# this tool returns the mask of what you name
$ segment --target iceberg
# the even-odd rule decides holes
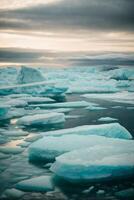
[[[72,128],[57,130],[56,131],[52,131],[41,133],[44,136],[58,136],[74,134],[83,135],[96,135],[109,137],[114,138],[130,139],[132,138],[131,134],[127,131],[127,129],[122,126],[118,123],[110,123],[112,124],[108,124],[92,125],[85,125]]]
[[[134,145],[133,147],[134,142],[130,140],[117,139],[104,137],[105,136],[86,135],[78,135],[72,134],[70,135],[65,135],[58,137],[50,136],[46,136],[38,140],[30,145],[29,150],[29,160],[34,162],[38,161],[43,162],[51,162],[55,160],[55,156],[56,157],[66,152],[72,151],[73,150],[78,149],[95,146],[99,144],[103,145],[108,144],[106,145],[114,144],[116,146],[121,145],[127,145],[133,150]]]
[[[118,81],[119,80],[131,80],[134,76],[134,70],[133,69],[129,69],[124,68],[120,69],[117,69],[113,70],[113,72],[111,76],[111,79],[114,79]]]
[[[37,106],[41,108],[77,108],[86,107],[90,105],[91,104],[85,101],[74,101],[72,102],[67,102],[59,103],[45,104],[31,105],[33,107],[37,107]]]
[[[44,77],[38,69],[24,66],[22,66],[19,71],[17,78],[17,80],[18,84],[22,84],[35,82],[39,82],[44,81],[45,78]]]
[[[118,140],[118,141],[111,143],[104,143],[100,145],[95,145],[95,146],[69,152],[62,155],[56,158],[56,162],[51,166],[50,170],[54,172],[57,175],[70,182],[81,182],[79,183],[85,182],[96,181],[105,180],[109,180],[124,177],[122,178],[129,177],[133,175],[134,175],[134,141],[127,141],[126,143]]]
[[[19,118],[16,122],[16,124],[21,125],[28,126],[32,126],[35,125],[33,126],[43,125],[41,126],[45,125],[49,125],[52,124],[61,123],[65,122],[65,115],[62,113],[50,113],[46,114],[38,114],[29,116],[25,116],[21,118]]]
[[[52,191],[54,189],[54,185],[53,185],[51,176],[42,176],[33,178],[30,179],[24,180],[16,184],[16,188],[20,190],[31,192],[43,192]]]

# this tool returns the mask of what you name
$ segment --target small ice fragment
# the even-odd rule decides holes
[[[98,119],[98,121],[103,122],[111,122],[118,121],[118,119],[109,117],[102,117]]]
[[[54,185],[53,185],[51,176],[39,176],[41,177],[30,178],[32,179],[27,179],[16,184],[16,188],[24,191],[33,192],[43,192],[52,191],[54,189]]]
[[[18,154],[23,152],[25,150],[23,148],[17,147],[13,147],[1,146],[0,148],[0,152],[7,154]]]
[[[17,120],[17,124],[20,125],[30,126],[35,125],[48,125],[52,124],[61,123],[65,122],[65,115],[62,113],[49,113],[47,114],[39,114],[27,116],[25,116]]]

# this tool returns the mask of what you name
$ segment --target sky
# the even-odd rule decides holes
[[[81,60],[81,63],[86,61],[97,55],[103,56],[104,54],[123,55],[127,53],[131,59],[134,52],[134,39],[133,35],[134,31],[134,0],[60,0],[0,0],[0,65],[11,64],[31,64],[40,65],[42,64],[59,66],[69,65],[73,60],[77,61]]]

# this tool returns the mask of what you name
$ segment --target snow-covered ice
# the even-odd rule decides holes
[[[16,122],[18,125],[32,126],[33,125],[47,125],[59,123],[63,123],[65,120],[65,115],[62,113],[49,113],[47,114],[38,114],[34,115],[26,116],[23,117],[18,119]]]
[[[46,136],[31,144],[29,148],[29,159],[32,161],[38,161],[49,162],[54,160],[55,158],[56,157],[66,152],[78,149],[95,146],[96,145],[114,144],[116,146],[115,147],[119,145],[128,145],[131,150],[133,147],[134,142],[130,140],[127,140],[104,137],[105,136],[87,135],[81,135],[71,134],[69,135],[65,135],[58,137],[50,136]]]
[[[110,179],[134,175],[134,141],[127,141],[126,143],[118,140],[118,141],[111,143],[104,143],[100,145],[98,145],[99,143],[93,147],[89,147],[84,149],[72,151],[73,152],[66,153],[56,158],[56,162],[51,166],[51,170],[57,175],[71,182],[95,181],[97,181],[103,179]]]
[[[64,129],[53,131],[52,131],[41,133],[44,136],[58,136],[71,134],[86,135],[96,135],[109,137],[114,138],[131,139],[132,137],[130,133],[122,126],[118,123],[113,123],[109,124],[93,125],[85,125],[72,128]]]

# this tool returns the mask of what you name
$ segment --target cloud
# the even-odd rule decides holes
[[[83,66],[104,65],[110,65],[108,66],[115,65],[133,65],[134,63],[134,54],[132,53],[127,53],[119,52],[115,54],[116,53],[110,52],[105,53],[99,52],[71,52],[55,52],[47,50],[36,50],[32,49],[16,48],[0,48],[0,65],[5,63],[14,64],[29,64],[36,65],[36,64],[45,66],[49,67],[50,66]]]
[[[36,6],[24,8],[14,10],[2,11],[2,9],[0,15],[1,19],[0,25],[1,29],[14,29],[35,30],[43,30],[41,31],[50,30],[56,31],[63,30],[73,31],[78,30],[90,30],[107,31],[111,30],[118,31],[134,31],[134,17],[133,13],[134,1],[132,0],[115,0],[117,1],[109,0],[72,0],[67,1],[63,0],[53,4],[48,4],[46,5],[40,4]]]
[[[37,63],[39,62],[41,57],[44,56],[44,58],[47,57],[46,58],[52,54],[48,52],[46,52],[46,56],[45,56],[45,52],[39,51],[40,50],[36,51],[31,49],[15,48],[0,48],[0,62],[2,63],[6,62],[4,63]]]

